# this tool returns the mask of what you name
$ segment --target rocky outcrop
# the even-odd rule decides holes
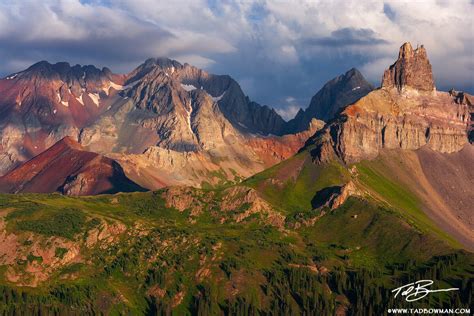
[[[261,220],[268,224],[279,228],[283,228],[285,220],[285,216],[278,212],[252,188],[241,186],[233,186],[223,191],[222,194],[217,194],[213,191],[204,191],[193,188],[181,186],[165,188],[160,195],[164,199],[166,207],[174,208],[180,212],[188,211],[191,219],[205,212],[209,212],[214,217],[216,217],[221,224],[228,221],[241,222],[247,219],[253,215],[257,215]]]
[[[470,144],[474,143],[474,96],[471,95],[461,91],[456,91],[452,88],[449,92],[449,93],[454,99],[455,103],[467,106],[469,112],[468,129],[468,137]]]
[[[310,104],[306,110],[300,110],[294,118],[288,122],[286,129],[287,133],[293,133],[302,131],[307,129],[312,119],[316,118],[327,122],[333,119],[345,107],[353,103],[373,90],[373,86],[369,83],[357,69],[353,68],[344,74],[340,75],[326,83],[312,98]]]
[[[113,160],[85,150],[76,142],[70,138],[66,137],[44,152],[27,162],[19,166],[4,176],[0,177],[0,191],[12,193],[27,192],[41,193],[60,192],[69,195],[91,195],[95,194],[137,191],[143,191],[143,189],[127,178],[119,164]]]
[[[285,221],[285,216],[274,210],[272,206],[266,201],[260,197],[257,191],[251,188],[239,186],[235,186],[224,191],[224,196],[220,205],[220,209],[225,213],[231,213],[234,221],[237,222],[241,222],[255,214],[259,215],[264,222],[268,224],[283,229]],[[225,222],[225,217],[222,217],[221,222]]]
[[[428,59],[426,50],[423,45],[414,49],[412,48],[411,44],[407,42],[400,47],[399,54],[397,61],[384,72],[382,80],[382,88],[390,88],[395,87],[399,90],[401,90],[405,87],[410,87],[422,91],[433,91],[435,88],[431,65]]]
[[[400,53],[400,59],[385,73],[382,88],[374,91],[345,109],[337,120],[315,135],[308,144],[314,145],[313,154],[317,160],[328,160],[335,154],[346,162],[355,162],[364,159],[371,159],[376,157],[382,149],[403,149],[414,150],[426,146],[438,152],[447,153],[458,152],[468,141],[468,134],[470,122],[470,112],[469,105],[465,102],[459,102],[459,96],[433,90],[431,70],[424,48],[413,51],[409,44],[403,44]],[[395,80],[392,85],[387,74],[392,73],[401,74],[395,76]],[[428,78],[417,78],[420,76]]]
[[[319,208],[326,207],[332,210],[336,209],[340,206],[351,196],[361,196],[362,194],[356,187],[354,183],[351,181],[341,186],[328,187],[316,193],[316,194],[312,201],[313,208]]]

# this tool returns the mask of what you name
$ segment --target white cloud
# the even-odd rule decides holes
[[[394,62],[394,58],[392,57],[380,57],[382,58],[378,58],[371,60],[365,64],[360,68],[360,70],[366,77],[371,79],[378,85],[381,81],[382,75],[384,70],[387,69],[389,65],[390,65]]]
[[[215,62],[211,59],[210,59],[197,55],[177,55],[172,57],[178,60],[182,63],[187,63],[196,67],[201,68],[207,68],[213,64]]]
[[[301,107],[298,103],[298,99],[292,96],[287,96],[284,100],[286,104],[286,105],[276,110],[278,114],[283,117],[286,121],[288,121],[295,117],[295,116],[301,108]]]
[[[296,113],[297,114],[300,109],[300,107],[296,105],[289,105],[285,107],[277,109],[276,111],[281,117],[287,121],[288,121],[295,117]]]
[[[290,96],[288,96],[285,100],[286,102],[290,104],[295,102],[296,100],[294,97]]]

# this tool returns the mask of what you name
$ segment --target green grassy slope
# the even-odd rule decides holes
[[[306,152],[302,152],[295,156],[244,181],[243,184],[257,189],[263,196],[268,201],[285,212],[304,211],[311,209],[311,200],[319,190],[331,186],[345,184],[350,178],[349,174],[338,162],[333,162],[329,164],[317,165],[312,162],[310,155]]]
[[[420,210],[419,201],[402,186],[389,179],[368,162],[357,165],[357,176],[336,161],[325,165],[313,164],[309,153],[303,152],[294,157],[243,182],[242,186],[255,189],[285,219],[283,225],[276,225],[267,213],[254,213],[238,221],[236,215],[245,213],[251,207],[247,202],[228,211],[227,188],[201,190],[192,188],[183,199],[189,199],[189,206],[181,212],[169,206],[163,197],[164,191],[110,195],[76,198],[57,195],[0,195],[0,213],[5,233],[16,240],[15,260],[10,262],[0,255],[0,312],[10,314],[21,313],[32,314],[53,312],[82,315],[102,313],[113,315],[128,314],[168,315],[291,315],[306,314],[331,315],[336,311],[346,310],[350,314],[384,314],[388,307],[399,307],[407,304],[391,299],[390,290],[414,278],[433,278],[440,285],[460,287],[463,291],[437,295],[408,306],[449,306],[472,303],[472,276],[474,272],[473,254],[457,249],[454,241],[435,226]],[[319,191],[328,187],[342,185],[352,180],[364,194],[358,197],[351,197],[337,209],[313,209],[312,200]],[[6,253],[9,243],[2,241],[0,251]]]

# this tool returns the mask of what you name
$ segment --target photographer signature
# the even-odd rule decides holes
[[[459,290],[459,288],[453,288],[430,290],[429,287],[435,282],[431,280],[420,280],[415,282],[407,284],[392,290],[392,293],[397,293],[393,296],[396,298],[400,293],[402,297],[405,297],[405,301],[409,302],[413,302],[423,298],[427,296],[428,294],[438,292],[445,292]]]

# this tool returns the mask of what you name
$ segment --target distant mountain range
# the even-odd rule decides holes
[[[307,110],[298,114],[295,119],[285,122],[274,110],[251,101],[243,92],[237,82],[227,75],[214,75],[192,66],[165,58],[149,59],[128,74],[114,74],[107,68],[99,69],[93,66],[71,66],[67,63],[52,64],[42,61],[25,70],[8,76],[0,81],[0,133],[2,141],[0,148],[0,174],[4,174],[47,149],[66,136],[78,142],[88,150],[111,157],[119,162],[127,174],[143,187],[153,189],[172,184],[183,184],[199,186],[207,183],[213,185],[247,177],[293,155],[316,130],[322,127],[324,123],[315,119],[320,118],[330,120],[342,108],[370,92],[372,88],[357,70],[353,69],[329,82],[316,94]]]

